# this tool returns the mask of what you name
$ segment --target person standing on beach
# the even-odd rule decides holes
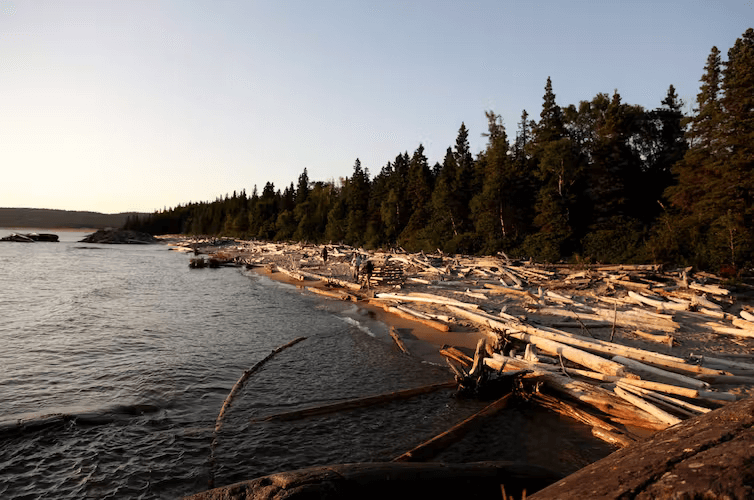
[[[372,261],[371,260],[367,260],[364,266],[364,271],[366,282],[366,287],[368,291],[370,288],[370,282],[372,274],[374,269],[374,265]]]
[[[324,245],[322,251],[321,255],[323,260],[323,263],[326,263],[328,256],[327,247],[325,246]]]
[[[359,272],[361,264],[361,258],[360,254],[356,253],[355,252],[352,262],[352,268],[353,278],[354,282],[358,283]]]

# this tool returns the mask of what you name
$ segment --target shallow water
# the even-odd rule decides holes
[[[392,345],[385,326],[360,307],[300,293],[297,289],[239,269],[189,270],[188,257],[161,246],[112,246],[76,243],[85,234],[61,232],[61,243],[0,243],[0,437],[0,498],[170,498],[205,490],[212,475],[217,486],[272,472],[326,463],[389,460],[480,408],[482,403],[458,401],[447,390],[379,407],[289,422],[251,422],[256,418],[292,409],[449,380],[447,370],[401,354]],[[274,357],[252,376],[232,405],[216,441],[214,460],[209,460],[215,420],[224,399],[240,375],[275,348],[301,335],[309,338]],[[462,461],[466,452],[458,451],[451,460]],[[510,437],[508,431],[495,438],[502,443]]]

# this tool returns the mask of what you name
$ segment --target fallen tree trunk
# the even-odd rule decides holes
[[[333,464],[273,474],[225,486],[190,496],[185,500],[297,500],[326,499],[335,500],[358,499],[366,500],[410,498],[414,499],[471,498],[500,498],[502,486],[508,495],[522,498],[559,480],[562,476],[542,467],[516,462],[482,462],[463,464],[427,463],[372,462],[351,464]]]
[[[469,311],[451,306],[448,306],[450,310],[461,316],[499,331],[513,330],[527,333],[591,351],[605,354],[618,355],[659,366],[675,372],[710,375],[730,375],[724,371],[711,369],[702,366],[687,364],[684,359],[595,339],[587,339],[565,332],[549,329],[538,328],[523,323],[508,321],[483,313]]]
[[[591,369],[597,372],[620,377],[631,376],[625,369],[623,365],[558,342],[526,333],[512,333],[508,332],[507,336],[528,342],[545,351],[555,355],[561,355],[565,358],[573,362]]]
[[[554,397],[543,393],[538,392],[532,395],[531,400],[537,404],[557,413],[570,417],[592,427],[594,429],[601,429],[606,432],[592,434],[608,443],[624,447],[628,446],[637,441],[636,439],[626,434],[611,424],[587,412]]]
[[[341,411],[362,408],[375,405],[388,403],[396,400],[407,399],[415,396],[429,393],[444,389],[451,389],[456,387],[455,381],[451,381],[442,383],[429,385],[420,387],[360,398],[309,408],[276,414],[259,419],[255,419],[251,421],[252,423],[262,421],[271,421],[276,420],[283,421],[287,421],[333,413]]]
[[[424,461],[428,460],[454,442],[459,440],[483,419],[494,415],[507,406],[513,394],[509,393],[497,400],[480,411],[444,432],[417,446],[411,450],[395,458],[393,461],[398,462]]]
[[[630,393],[619,387],[615,387],[614,392],[627,401],[639,408],[654,416],[668,425],[666,426],[671,426],[681,422],[682,420],[662,410],[654,405],[635,395]]]

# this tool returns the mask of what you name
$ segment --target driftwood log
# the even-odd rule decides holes
[[[348,499],[388,499],[392,500],[430,498],[501,498],[503,489],[509,495],[520,498],[557,481],[562,477],[545,468],[525,464],[508,462],[482,462],[463,464],[389,462],[329,465],[279,473],[218,488],[186,497],[187,500],[288,500],[326,498],[331,500]]]

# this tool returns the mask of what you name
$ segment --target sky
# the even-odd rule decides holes
[[[500,114],[512,140],[523,109],[538,120],[547,76],[551,77],[557,103],[564,106],[617,90],[625,103],[658,108],[671,83],[691,110],[710,48],[717,46],[724,54],[754,22],[754,0],[653,0],[649,1],[475,0],[213,1],[107,0],[0,0],[0,206],[112,212],[149,212],[193,201],[206,201],[271,182],[280,190],[296,180],[306,167],[310,181],[334,181],[351,175],[356,158],[374,176],[400,153],[413,153],[421,143],[431,164],[442,161],[447,148],[454,145],[461,122],[466,124],[473,153],[485,147],[486,109]]]

